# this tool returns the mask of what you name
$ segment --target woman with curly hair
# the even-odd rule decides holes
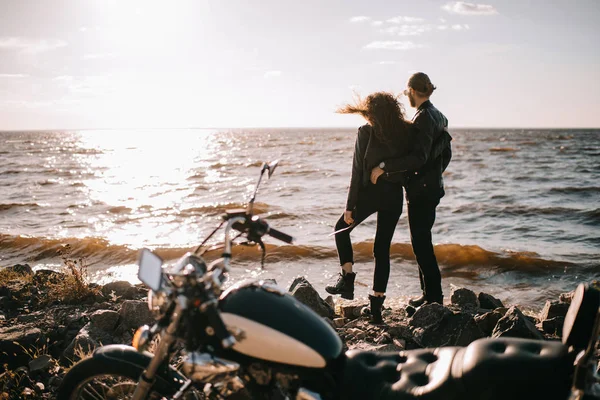
[[[351,231],[373,213],[377,213],[377,225],[373,251],[375,262],[373,285],[373,295],[369,295],[371,319],[371,323],[383,323],[381,313],[390,272],[390,245],[397,223],[402,212],[403,200],[403,174],[384,174],[374,184],[370,182],[370,171],[376,167],[384,168],[386,159],[398,158],[408,153],[410,140],[409,133],[410,123],[405,118],[403,107],[396,96],[387,92],[376,92],[363,99],[358,98],[355,104],[344,106],[336,112],[344,114],[360,114],[369,123],[360,127],[356,138],[350,184],[345,210],[335,226],[335,240],[342,270],[336,283],[325,288],[328,293],[339,295],[346,299],[354,299],[354,282],[356,274],[353,270],[354,259],[350,235]]]

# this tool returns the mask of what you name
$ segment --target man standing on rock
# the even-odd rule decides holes
[[[425,73],[419,72],[411,76],[404,94],[408,97],[411,107],[416,108],[417,112],[413,118],[413,146],[409,154],[400,158],[389,159],[371,171],[371,180],[374,184],[381,175],[388,176],[400,172],[406,174],[406,182],[405,187],[412,247],[419,267],[419,273],[422,295],[408,302],[417,308],[427,302],[443,303],[443,297],[440,271],[434,251],[431,230],[435,220],[437,204],[445,194],[442,175],[451,158],[450,136],[447,131],[448,120],[428,99],[436,88]]]

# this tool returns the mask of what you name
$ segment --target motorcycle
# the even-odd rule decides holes
[[[564,323],[562,342],[506,338],[477,340],[466,347],[448,347],[412,350],[390,353],[359,351],[344,352],[342,342],[332,327],[319,316],[282,289],[267,281],[243,281],[224,290],[223,284],[232,259],[232,243],[241,237],[261,247],[264,261],[265,247],[262,238],[267,235],[287,243],[293,243],[292,237],[271,227],[265,220],[253,214],[253,206],[264,172],[270,178],[278,163],[263,163],[258,181],[247,208],[226,211],[219,226],[192,252],[186,254],[174,264],[165,266],[161,258],[145,248],[140,253],[138,278],[149,287],[148,305],[158,321],[152,326],[144,325],[136,331],[131,345],[109,345],[100,347],[91,356],[75,364],[64,377],[58,392],[58,399],[237,399],[252,398],[309,400],[314,399],[383,399],[387,400],[420,399],[578,399],[599,398],[597,340],[600,333],[600,292],[583,283],[577,287]],[[225,224],[221,258],[207,264],[204,257],[207,242]],[[174,357],[183,348],[183,358]]]

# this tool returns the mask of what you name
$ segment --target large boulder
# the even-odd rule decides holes
[[[451,295],[451,304],[456,306],[462,309],[469,309],[474,310],[479,308],[479,301],[477,295],[472,291],[468,289],[464,288],[458,288],[453,291]]]
[[[29,354],[35,353],[36,349],[42,346],[45,341],[45,337],[41,329],[33,324],[15,324],[0,328],[0,365],[5,364],[14,365],[12,364],[20,365],[30,357]]]
[[[558,316],[553,318],[544,320],[539,323],[537,327],[542,329],[546,333],[553,336],[562,337],[562,332],[564,324],[565,318]]]
[[[116,282],[111,282],[103,286],[101,289],[102,294],[108,299],[134,299],[138,293],[138,289],[137,289],[130,283],[126,281],[114,281]]]
[[[334,309],[326,301],[322,299],[312,285],[303,277],[297,277],[291,284],[289,291],[296,299],[323,317],[332,319],[335,315]]]
[[[106,332],[113,332],[116,327],[119,320],[119,313],[115,311],[111,310],[97,310],[91,314],[90,319],[92,326],[98,329],[102,330]]]
[[[490,312],[480,315],[475,316],[475,321],[484,335],[487,336],[491,336],[495,327],[500,319],[507,313],[507,309],[503,308],[498,308]]]
[[[100,342],[94,337],[93,330],[89,323],[83,327],[63,352],[62,357],[63,361],[75,362],[90,355],[94,350],[100,346]]]
[[[459,312],[453,312],[439,304],[434,303],[420,307],[415,313],[409,321],[409,326],[413,327],[413,332],[414,341],[422,347],[459,346],[465,346],[474,341],[484,336],[472,316],[467,313]]]
[[[36,271],[33,278],[34,282],[37,286],[46,286],[50,283],[57,284],[64,281],[64,274],[56,271],[45,269],[40,270]]]
[[[122,305],[119,313],[120,317],[120,326],[126,329],[134,329],[146,324],[153,324],[154,319],[148,307],[147,302],[136,300],[126,300]]]
[[[9,271],[17,274],[24,275],[32,275],[33,271],[31,267],[27,264],[17,264],[13,266],[6,267],[6,271]]]
[[[492,333],[492,338],[505,337],[514,337],[532,339],[544,339],[543,335],[539,332],[535,326],[516,306],[511,306],[504,316],[498,322]]]
[[[491,295],[483,292],[481,292],[478,296],[479,303],[481,308],[486,309],[493,310],[499,308],[503,308],[504,306],[502,302],[502,301]]]
[[[445,317],[453,313],[443,306],[437,303],[432,303],[430,304],[426,304],[421,307],[417,309],[413,316],[409,320],[409,325],[413,328],[428,328],[431,326],[435,326]]]
[[[539,318],[540,322],[545,320],[550,319],[557,317],[565,317],[571,304],[558,301],[551,301],[547,300],[544,307],[540,313]]]

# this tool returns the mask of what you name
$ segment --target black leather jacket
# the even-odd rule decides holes
[[[395,135],[392,143],[384,143],[380,141],[373,131],[372,127],[368,124],[360,127],[357,134],[353,159],[351,180],[346,205],[346,210],[353,210],[356,206],[358,199],[358,194],[361,188],[366,187],[369,183],[371,170],[384,160],[399,157],[403,157],[408,154],[410,139],[409,135]],[[381,177],[385,180],[395,182],[399,182],[393,177],[386,178]]]
[[[448,145],[451,138],[447,132],[448,120],[428,99],[419,108],[413,119],[413,142],[410,152],[403,156],[385,160],[384,176],[393,176],[397,174],[403,174],[407,177],[405,184],[408,202],[413,201],[437,201],[445,195],[442,174],[449,161],[449,158],[438,157],[442,150]]]

